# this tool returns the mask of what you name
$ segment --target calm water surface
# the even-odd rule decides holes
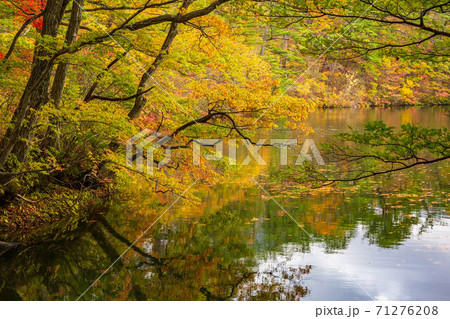
[[[302,226],[303,230],[250,179],[254,176],[269,175],[279,169],[276,158],[277,150],[266,150],[263,156],[271,159],[268,167],[248,166],[240,178],[232,179],[225,185],[196,185],[196,194],[201,200],[200,204],[178,203],[157,221],[140,241],[110,268],[127,247],[147,229],[175,198],[157,197],[143,190],[127,200],[113,203],[109,209],[51,244],[39,244],[20,251],[11,250],[0,256],[0,299],[49,300],[73,300],[80,297],[86,300],[372,300],[450,300],[450,217],[448,211],[449,169],[447,164],[424,167],[363,183],[357,189],[353,184],[338,192],[318,191],[308,194],[288,193],[286,185],[266,184],[268,193]],[[347,126],[360,127],[364,121],[383,120],[393,126],[408,123],[419,123],[436,127],[449,126],[449,116],[437,109],[365,110],[344,110],[317,111],[310,116],[309,124],[316,130],[313,136],[316,143],[327,141],[331,135],[345,130]],[[270,134],[280,138],[297,137],[295,132],[279,130]],[[106,274],[86,292],[86,289],[106,270]]]

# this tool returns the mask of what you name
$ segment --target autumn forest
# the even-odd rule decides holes
[[[448,269],[449,236],[450,122],[450,1],[437,0],[0,0],[0,300],[450,300]],[[394,292],[387,283],[390,279],[399,288]],[[330,271],[329,258],[338,271]]]

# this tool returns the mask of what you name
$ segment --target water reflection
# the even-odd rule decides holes
[[[306,194],[289,190],[290,185],[267,184],[267,190],[306,231],[302,231],[283,210],[258,187],[246,180],[214,187],[199,186],[197,192],[202,201],[199,206],[177,205],[155,224],[142,240],[109,269],[122,253],[164,210],[164,202],[171,199],[143,195],[132,200],[112,203],[107,214],[94,216],[60,241],[33,245],[25,249],[15,248],[3,251],[0,256],[0,300],[75,300],[104,270],[109,270],[81,299],[88,300],[370,300],[364,289],[376,299],[397,300],[450,300],[450,279],[448,275],[450,239],[448,208],[448,166],[441,164],[381,178],[332,192],[319,191]],[[371,110],[354,112],[350,110],[324,111],[313,114],[311,124],[322,138],[327,139],[331,128],[340,130],[351,121],[363,121],[384,118],[396,125],[404,121],[428,121],[438,125],[447,120],[439,111],[422,109],[397,111]],[[277,167],[268,167],[268,173]]]

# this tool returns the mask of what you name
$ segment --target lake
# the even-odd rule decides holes
[[[165,194],[154,195],[145,185],[112,202],[107,209],[66,230],[67,234],[54,241],[31,245],[25,249],[11,250],[0,256],[0,300],[184,300],[450,300],[450,267],[449,163],[440,163],[346,186],[337,190],[315,190],[311,192],[297,192],[294,185],[263,183],[281,168],[276,157],[279,151],[267,148],[260,152],[269,164],[261,167],[253,163],[233,174],[228,183],[213,185],[197,182],[193,188],[200,202],[179,201],[167,210],[177,196]],[[393,127],[412,122],[435,127],[449,126],[448,112],[437,108],[401,108],[397,109],[340,109],[318,110],[311,114],[308,123],[316,131],[310,136],[317,144],[329,141],[332,135],[346,130],[348,125],[359,129],[365,121],[382,120]],[[266,134],[273,138],[306,138],[300,132],[278,129]],[[145,233],[130,250],[126,248]],[[254,183],[253,178],[261,182],[264,190]]]

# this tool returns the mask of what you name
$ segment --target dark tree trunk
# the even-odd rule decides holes
[[[158,55],[150,67],[143,75],[140,82],[138,87],[137,94],[144,92],[149,81],[157,70],[162,61],[167,54],[170,47],[177,34],[178,22],[172,22],[169,31]],[[131,119],[135,119],[139,116],[147,101],[143,93],[136,98],[134,106],[127,116]],[[192,0],[184,0],[181,6],[179,11],[181,12],[186,10],[192,2]]]
[[[13,116],[11,126],[7,131],[0,144],[0,169],[4,170],[9,158],[14,155],[16,162],[23,163],[29,150],[29,142],[32,137],[34,128],[37,122],[38,118],[37,114],[44,104],[49,101],[49,89],[53,64],[47,59],[51,54],[50,49],[36,45],[33,61],[31,73],[21,99]],[[45,36],[56,37],[62,18],[68,0],[48,0],[44,12],[41,36]],[[0,175],[0,186],[5,184],[12,178],[8,176]],[[14,170],[15,164],[9,164],[7,170]]]
[[[161,48],[160,52],[148,70],[142,75],[141,80],[138,87],[137,94],[141,93],[146,90],[146,87],[149,81],[157,70],[172,43],[177,34],[178,23],[172,23],[169,31],[164,43]],[[136,119],[140,114],[147,101],[143,93],[137,97],[134,106],[127,116],[131,119]]]
[[[54,78],[51,90],[50,98],[53,102],[56,109],[60,109],[63,94],[67,75],[69,68],[69,62],[63,62],[58,65]],[[69,45],[73,44],[77,39],[82,19],[82,15],[84,3],[84,0],[78,0],[73,2],[73,6],[71,11],[71,15],[66,35],[66,44]],[[50,126],[47,132],[46,136],[42,145],[57,145],[59,149],[60,144],[59,139],[59,124],[57,118],[52,118],[51,121],[55,126]]]
[[[66,35],[66,44],[69,45],[73,44],[76,40],[78,35],[82,18],[82,13],[84,4],[84,0],[78,0],[73,2],[73,7],[71,12],[71,16],[68,28]],[[55,75],[53,85],[51,91],[51,98],[54,102],[55,108],[59,109],[67,75],[69,64],[67,61],[58,65]]]

